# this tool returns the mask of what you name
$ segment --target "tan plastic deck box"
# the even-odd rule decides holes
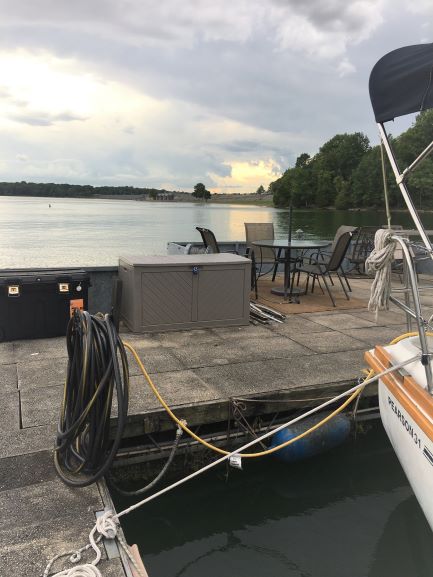
[[[119,277],[122,283],[121,318],[132,332],[150,332],[179,330],[208,327],[247,325],[249,321],[249,300],[251,277],[251,260],[237,255],[222,253],[216,254],[146,256],[123,256],[119,258]]]

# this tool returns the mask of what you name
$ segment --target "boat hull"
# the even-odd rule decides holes
[[[433,530],[433,398],[426,388],[425,371],[418,359],[402,368],[382,376],[378,383],[379,406],[382,422],[395,452],[432,530]],[[394,365],[413,358],[417,350],[417,339],[405,339],[398,344],[385,347],[377,346],[374,350],[367,352],[365,356],[367,362],[377,375]]]
[[[394,450],[432,530],[433,530],[433,442],[411,416],[407,406],[395,397],[384,381],[379,381],[379,399],[381,419]],[[412,402],[407,398],[407,403]]]

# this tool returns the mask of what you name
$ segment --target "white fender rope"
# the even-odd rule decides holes
[[[370,298],[368,305],[368,310],[376,313],[377,316],[379,310],[389,310],[389,301],[391,293],[391,264],[394,258],[394,253],[396,241],[392,239],[393,234],[391,230],[387,229],[378,229],[375,234],[375,247],[365,261],[365,265],[367,273],[375,273],[375,277],[371,286]]]

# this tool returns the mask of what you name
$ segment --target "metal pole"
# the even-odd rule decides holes
[[[287,251],[285,256],[284,285],[284,300],[286,300],[288,295],[288,288],[289,290],[289,301],[291,301],[292,294],[289,288],[291,283],[290,282],[290,273],[291,249],[292,227],[292,202],[290,202],[289,211],[289,218],[288,241],[288,246]]]
[[[426,148],[414,161],[409,167],[404,170],[403,174],[403,178],[407,178],[405,177],[412,172],[420,162],[426,158],[433,150],[433,140]]]
[[[418,329],[420,344],[422,355],[421,361],[424,367],[425,371],[428,390],[431,395],[433,392],[433,377],[431,368],[427,338],[425,332],[425,327],[422,321],[422,316],[421,312],[420,299],[416,275],[414,269],[410,253],[404,239],[398,236],[394,236],[391,238],[399,243],[403,251],[403,255],[407,266],[406,269],[412,292],[414,312]]]
[[[424,244],[428,250],[432,259],[433,259],[433,247],[426,233],[409,193],[408,189],[403,181],[403,177],[399,170],[395,156],[382,123],[378,123],[379,132],[393,171],[403,197],[417,229]]]
[[[384,189],[385,201],[386,212],[388,229],[391,229],[391,216],[388,197],[388,189],[386,176],[386,172],[384,155],[383,150],[384,146],[382,140],[381,143],[380,149],[381,153],[381,156],[382,172]]]

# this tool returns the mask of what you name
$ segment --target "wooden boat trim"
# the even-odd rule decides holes
[[[134,577],[148,577],[148,574],[144,566],[137,544],[132,544],[129,548],[130,553],[141,572],[141,576],[131,562],[129,562],[130,568]]]
[[[404,376],[397,372],[381,376],[381,380],[405,410],[429,438],[433,442],[433,399],[429,393],[422,387],[410,376]],[[391,366],[391,355],[382,347],[376,347],[374,354],[369,351],[365,353],[365,359],[372,369],[377,373],[381,372]]]

